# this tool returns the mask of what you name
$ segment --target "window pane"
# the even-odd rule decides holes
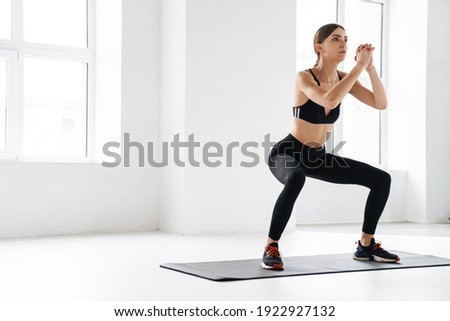
[[[380,164],[380,112],[363,104],[351,96],[349,96],[345,99],[343,123],[343,136],[346,143],[343,148],[343,155],[347,157],[354,158],[367,163],[376,164]]]
[[[65,46],[82,47],[87,47],[87,0],[23,0],[24,28],[24,40],[32,42],[42,43]]]
[[[6,146],[6,118],[7,96],[7,60],[0,57],[0,150],[5,150]]]
[[[346,70],[353,68],[354,64],[354,51],[359,44],[370,43],[375,47],[374,56],[374,64],[379,72],[381,68],[382,36],[382,12],[383,4],[364,2],[356,0],[347,1],[345,7],[345,27],[348,37],[348,44],[349,52],[346,58]]]
[[[0,0],[0,38],[7,39],[11,39],[12,37],[12,29],[11,25],[12,19],[11,0]]]
[[[313,39],[316,31],[323,25],[336,22],[337,10],[337,0],[297,0],[297,70],[303,70],[312,67],[316,61],[316,57],[313,46]]]
[[[344,101],[343,116],[343,138],[346,143],[343,148],[343,155],[373,164],[380,164],[380,112],[360,102],[348,94]],[[345,26],[348,37],[348,52],[345,63],[345,69],[348,73],[355,64],[354,57],[355,50],[359,44],[367,43],[371,43],[375,48],[373,59],[378,72],[381,73],[382,33],[382,4],[363,2],[356,0],[345,1]],[[368,88],[372,88],[368,75],[364,72],[360,77],[361,83]]]
[[[87,67],[86,63],[60,61],[25,57],[24,62],[24,126],[23,155],[28,156],[47,156],[80,157],[86,156],[86,143],[87,75]]]

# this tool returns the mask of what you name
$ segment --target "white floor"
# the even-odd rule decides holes
[[[261,258],[265,238],[264,234],[209,236],[183,236],[152,232],[138,234],[55,237],[0,241],[0,300],[179,300],[234,300],[296,300],[450,300],[450,267],[441,267],[333,274],[231,282],[215,282],[163,269],[158,266],[164,262],[187,262],[255,258]],[[284,256],[308,255],[332,253],[353,253],[355,246],[354,241],[358,239],[359,225],[316,225],[312,226],[299,226],[296,232],[286,233],[281,241],[281,250]],[[450,224],[429,225],[409,223],[379,224],[377,239],[381,240],[386,249],[433,255],[450,258]]]

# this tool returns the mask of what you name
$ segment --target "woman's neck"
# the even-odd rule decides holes
[[[321,62],[315,67],[319,74],[320,80],[327,82],[331,82],[335,80],[337,76],[337,68],[338,64],[330,63],[325,64]]]

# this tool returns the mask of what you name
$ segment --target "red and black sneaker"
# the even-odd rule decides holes
[[[274,242],[268,245],[265,250],[261,264],[263,269],[276,270],[283,270],[283,263],[281,258],[281,254],[278,249],[278,243]]]

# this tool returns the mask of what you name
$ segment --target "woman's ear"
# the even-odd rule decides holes
[[[322,44],[316,43],[315,46],[316,52],[321,53],[324,51],[321,45]]]

